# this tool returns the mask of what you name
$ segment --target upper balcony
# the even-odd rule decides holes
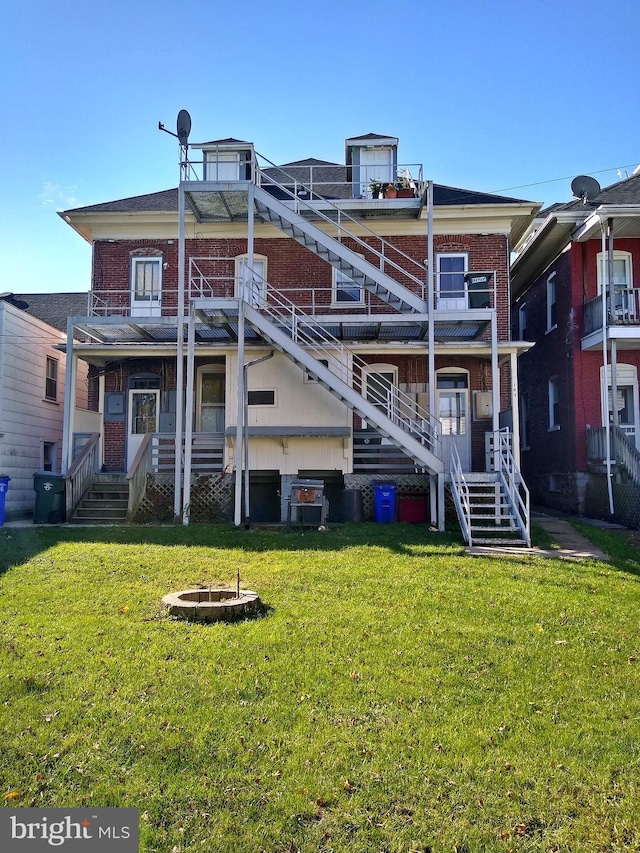
[[[606,305],[606,324],[609,337],[614,337],[619,341],[627,341],[630,346],[640,346],[640,289],[615,286],[612,305],[611,297],[607,296]],[[605,319],[603,315],[603,300],[601,294],[584,304],[584,318],[583,349],[587,349],[602,344],[602,331]]]
[[[337,219],[346,210],[361,219],[374,216],[417,217],[423,207],[425,184],[422,164],[397,163],[397,139],[381,140],[374,138],[375,146],[349,146],[345,164],[331,163],[311,158],[279,166],[255,152],[252,144],[232,139],[192,146],[187,160],[181,164],[182,180],[189,206],[199,221],[224,221],[245,219],[248,213],[248,184],[254,183],[304,216],[314,218],[314,212],[321,211],[326,218]]]

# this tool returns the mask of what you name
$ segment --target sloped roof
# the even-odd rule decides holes
[[[28,293],[14,294],[15,297],[27,303],[28,307],[22,310],[55,328],[66,333],[67,329],[67,318],[71,316],[86,316],[88,309],[88,292],[71,292],[69,293]]]
[[[603,188],[599,194],[585,203],[577,198],[565,204],[552,205],[546,212],[567,211],[592,211],[603,205],[631,205],[640,204],[640,173],[638,173]]]
[[[166,190],[62,211],[61,216],[83,213],[134,213],[157,212],[178,212],[178,188]],[[302,182],[309,182],[309,166],[327,166],[326,173],[323,167],[321,181],[339,184],[345,181],[346,166],[309,158],[307,159],[264,170],[266,174],[281,183],[288,183],[287,178],[293,178]],[[468,205],[488,205],[521,203],[526,200],[442,185],[434,184],[434,205],[439,206]]]

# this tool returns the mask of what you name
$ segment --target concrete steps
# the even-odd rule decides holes
[[[98,475],[83,497],[69,523],[80,525],[99,525],[122,524],[127,522],[129,487],[124,475]]]

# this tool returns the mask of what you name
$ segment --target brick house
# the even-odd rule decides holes
[[[512,267],[512,321],[514,338],[535,342],[535,346],[520,357],[522,470],[535,501],[561,510],[603,516],[614,514],[636,527],[640,521],[638,505],[640,430],[638,383],[640,359],[640,173],[600,190],[596,184],[592,197],[553,206],[540,215],[518,247]]]
[[[146,505],[159,490],[184,520],[213,516],[211,507],[236,521],[283,521],[293,483],[300,478],[322,480],[329,499],[329,520],[341,518],[344,492],[361,491],[367,518],[375,511],[371,480],[394,479],[398,489],[398,511],[407,510],[443,528],[446,486],[455,480],[454,499],[460,506],[472,474],[492,483],[493,494],[502,494],[503,465],[510,465],[510,496],[497,499],[505,507],[522,488],[517,467],[517,355],[526,345],[510,340],[508,254],[539,208],[532,202],[432,184],[423,177],[422,165],[398,163],[398,138],[376,134],[346,139],[344,165],[310,158],[279,166],[264,161],[249,143],[230,138],[181,147],[181,178],[179,188],[65,211],[61,215],[94,248],[90,316],[73,318],[73,330],[87,342],[71,344],[75,358],[89,362],[92,377],[91,403],[103,418],[99,463],[111,476],[141,468],[146,472],[145,495],[129,502]],[[66,446],[71,447],[74,426],[70,423]]]

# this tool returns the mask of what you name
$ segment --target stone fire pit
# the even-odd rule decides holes
[[[172,615],[193,621],[203,622],[228,621],[258,614],[262,611],[262,604],[257,593],[249,590],[237,590],[226,588],[197,588],[168,594],[163,597],[162,601]]]

